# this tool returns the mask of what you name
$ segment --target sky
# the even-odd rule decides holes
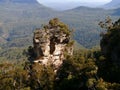
[[[61,9],[62,10],[74,8],[78,6],[89,6],[94,7],[98,6],[103,5],[111,1],[112,0],[37,0],[38,2],[48,7],[52,7],[51,8],[60,10]]]
[[[55,2],[60,2],[58,3],[67,2],[82,2],[80,3],[87,2],[99,2],[97,3],[101,2],[106,3],[106,2],[110,2],[112,0],[37,0],[42,3]]]

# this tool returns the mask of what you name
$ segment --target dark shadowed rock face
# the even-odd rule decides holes
[[[35,0],[0,0],[0,3],[9,3],[7,2],[14,3],[37,3],[37,1]]]
[[[101,49],[102,52],[105,57],[107,57],[108,60],[116,63],[120,63],[120,19],[114,23],[112,28],[109,30],[108,30],[106,34],[104,34],[102,38],[100,43]]]
[[[107,42],[102,39],[101,42],[101,49],[102,53],[106,56],[104,57],[108,57],[106,58],[110,60],[110,61],[120,63],[120,43],[119,42],[114,44],[112,47],[111,42],[109,42],[106,44],[102,43],[105,42]],[[108,40],[110,40],[109,38]],[[119,40],[120,40],[120,39],[119,38]]]

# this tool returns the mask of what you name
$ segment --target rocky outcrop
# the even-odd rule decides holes
[[[70,32],[66,25],[58,21],[56,22],[55,20],[57,19],[53,19],[54,26],[50,21],[49,24],[42,29],[36,29],[34,33],[33,42],[33,46],[34,58],[33,62],[35,63],[39,63],[45,65],[52,65],[56,70],[63,62],[64,59],[65,61],[65,57],[66,53],[68,55],[72,55],[73,53],[73,41],[70,40]]]

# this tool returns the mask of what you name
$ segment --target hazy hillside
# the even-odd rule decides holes
[[[91,47],[99,44],[99,39],[100,39],[99,35],[101,31],[101,30],[98,24],[99,22],[108,16],[110,16],[114,13],[113,12],[112,10],[106,10],[99,8],[93,8],[83,7],[79,7],[77,8],[65,11],[64,10],[64,14],[61,16],[59,17],[62,18],[64,22],[68,23],[74,30],[75,28],[74,36],[75,40],[76,40],[81,44],[86,47]]]
[[[7,3],[5,2],[0,2],[0,33],[0,40],[3,48],[4,47],[23,47],[32,43],[32,32],[33,32],[35,28],[39,28],[43,25],[41,24],[46,24],[46,20],[47,21],[54,17],[58,17],[59,18],[66,23],[73,29],[75,29],[74,36],[75,40],[80,44],[85,47],[89,48],[95,46],[99,44],[99,39],[100,39],[99,35],[101,31],[98,25],[99,22],[107,17],[107,16],[116,15],[114,11],[112,10],[106,10],[98,8],[79,7],[74,9],[69,10],[60,12],[55,11],[40,4],[35,2],[35,3],[28,4],[34,0],[30,1],[30,0],[23,2],[25,3],[20,3],[19,0],[12,0],[12,1]],[[8,1],[10,0],[6,0]],[[6,43],[7,41],[7,45]],[[15,3],[16,2],[18,3]],[[4,43],[6,44],[3,44]]]
[[[113,10],[113,14],[111,15],[118,16],[119,18],[120,14],[120,8],[115,9]]]
[[[104,4],[104,8],[111,9],[120,8],[120,0],[112,0],[111,2],[105,5]]]
[[[48,19],[53,17],[53,16],[56,12],[46,7],[44,7],[44,6],[37,3],[34,3],[30,4],[26,2],[27,3],[20,3],[8,2],[10,3],[3,2],[5,3],[1,2],[0,3],[0,30],[1,34],[0,32],[0,37],[1,39],[0,40],[4,42],[3,43],[7,41],[10,41],[11,44],[11,40],[18,38],[22,38],[26,39],[23,37],[31,37],[31,33],[33,32],[34,28],[40,27],[42,23],[43,25],[47,19],[48,21]]]

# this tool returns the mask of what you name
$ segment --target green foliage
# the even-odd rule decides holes
[[[20,68],[18,64],[17,65],[14,63],[2,63],[1,65],[0,63],[1,69],[2,67],[0,74],[0,90],[8,90],[21,89],[25,87],[26,87],[27,82],[28,78],[28,74],[27,71],[23,70],[23,68]]]
[[[85,90],[90,87],[86,86],[88,82],[88,79],[92,78],[96,81],[97,70],[97,66],[95,64],[94,59],[91,58],[94,58],[90,55],[89,57],[89,53],[86,52],[84,53],[79,51],[78,53],[75,53],[73,57],[67,57],[67,58],[64,62],[62,67],[61,68],[58,72],[58,79],[59,77],[58,82],[57,80],[55,84],[56,86],[54,87],[58,87],[54,89],[56,90],[60,90],[73,89],[78,90],[82,89]]]
[[[80,50],[81,51],[77,50],[79,51],[75,51],[73,56],[68,56],[61,66],[57,72],[54,72],[54,71],[53,67],[48,65],[47,67],[44,66],[37,63],[31,64],[30,62],[22,61],[15,62],[13,63],[9,62],[3,63],[1,61],[0,68],[0,90],[15,90],[13,89],[19,90],[17,89],[24,90],[69,90],[67,89],[74,90],[111,90],[119,90],[120,86],[120,84],[116,82],[112,79],[118,79],[118,82],[120,79],[115,77],[119,76],[119,73],[115,73],[115,72],[119,72],[120,68],[115,65],[114,66],[106,64],[105,61],[107,60],[101,60],[101,58],[104,59],[104,57],[99,54],[95,54],[100,52],[98,51]],[[113,77],[114,74],[114,78],[112,78],[109,77],[111,76]],[[112,81],[115,83],[110,82],[108,81]]]
[[[5,60],[14,61],[18,61],[22,59],[23,60],[27,58],[25,57],[27,56],[23,55],[24,48],[11,48],[7,49],[8,48],[4,49],[1,49],[0,52],[0,62]]]
[[[74,41],[71,41],[65,46],[70,47],[74,45]]]
[[[58,26],[60,22],[58,18],[54,18],[55,19],[51,19],[49,22],[49,25],[52,27],[54,27]]]
[[[48,28],[52,28],[60,29],[61,33],[62,32],[68,36],[71,34],[70,30],[67,25],[62,22],[57,18],[54,18],[50,20],[49,23],[50,27],[49,26]],[[46,28],[48,27],[47,26],[44,27]]]
[[[96,81],[96,79],[92,78],[90,79],[88,79],[87,84],[86,82],[87,87],[92,87]]]
[[[100,56],[99,59],[100,61],[104,61],[106,58],[104,56]]]
[[[98,59],[97,63],[98,69],[99,67],[98,71],[98,75],[104,79],[106,81],[111,83],[115,82],[113,83],[117,83],[116,85],[118,85],[118,87],[116,88],[120,87],[119,86],[118,82],[119,84],[120,76],[119,78],[120,72],[120,63],[119,65],[120,59],[120,54],[119,56],[120,48],[120,41],[119,43],[120,39],[120,19],[116,20],[118,21],[112,22],[113,21],[109,18],[108,18],[104,21],[106,22],[101,22],[102,27],[106,29],[106,32],[102,34],[102,38],[100,43],[102,44],[100,44],[101,48],[101,54]],[[110,86],[115,85],[115,84],[114,84],[113,84]],[[114,90],[118,90],[116,89],[114,89]]]
[[[37,63],[35,64],[33,64],[31,71],[31,76],[30,77],[31,79],[30,83],[32,90],[40,89],[47,90],[53,90],[53,85],[54,81],[53,83],[54,79],[54,73],[55,75],[54,71],[50,66],[46,67],[43,65],[41,65]]]
[[[117,59],[119,58],[118,53],[120,50],[120,46],[119,48],[120,42],[118,42],[120,39],[120,29],[119,31],[120,27],[120,23],[119,25],[120,21],[120,20],[117,21],[113,23],[109,17],[105,22],[104,25],[102,23],[104,29],[105,28],[107,31],[103,34],[102,35],[101,44],[101,48],[103,53],[106,57],[113,61],[118,61],[119,62]],[[115,59],[115,58],[113,55],[113,52],[117,58],[116,59],[117,60],[113,60],[111,59]]]

